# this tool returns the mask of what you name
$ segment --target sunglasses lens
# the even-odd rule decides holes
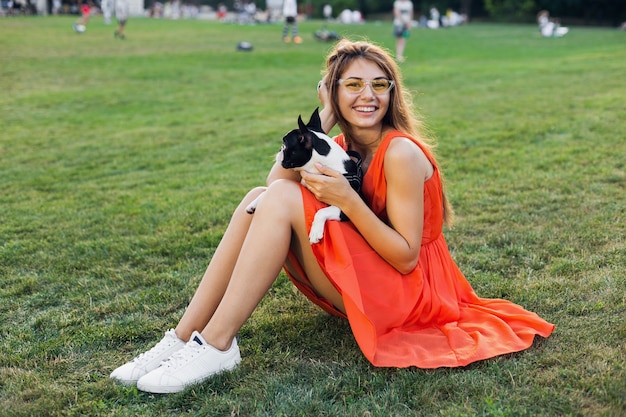
[[[374,91],[378,93],[386,92],[389,88],[390,84],[389,80],[383,79],[379,79],[371,81],[371,86]]]
[[[355,92],[359,92],[364,88],[365,84],[363,80],[352,78],[345,80],[343,84],[350,91]]]

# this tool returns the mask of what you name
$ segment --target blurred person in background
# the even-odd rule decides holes
[[[85,33],[91,14],[91,9],[93,5],[92,0],[87,0],[85,3],[83,0],[79,0],[79,6],[81,13],[81,17],[73,24],[73,28],[75,32],[80,33]]]
[[[111,22],[111,20],[113,12],[114,4],[114,0],[101,0],[100,5],[104,20],[104,24],[109,25]]]
[[[407,40],[410,35],[411,26],[413,18],[413,3],[409,0],[396,0],[394,3],[393,12],[394,16],[393,25],[393,33],[396,39],[396,60],[399,62],[405,62],[404,52]]]
[[[129,6],[127,0],[115,0],[115,15],[118,22],[118,27],[114,33],[114,37],[124,40],[125,38],[125,34],[124,32],[128,17],[129,11]]]
[[[292,39],[293,42],[298,44],[302,42],[302,38],[298,34],[298,25],[297,21],[298,11],[297,0],[284,0],[282,13],[285,20],[283,28],[282,38],[285,43],[289,43]],[[291,39],[289,36],[289,32],[291,29]]]

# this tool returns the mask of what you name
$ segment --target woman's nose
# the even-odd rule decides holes
[[[372,88],[370,84],[371,83],[366,83],[363,90],[360,95],[363,96],[367,97],[371,97],[375,96],[374,90]]]

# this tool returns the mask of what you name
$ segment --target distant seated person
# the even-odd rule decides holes
[[[467,16],[463,14],[460,14],[452,9],[448,8],[445,15],[440,17],[441,23],[442,21],[442,26],[447,27],[451,27],[458,26],[467,22]]]
[[[438,10],[435,6],[432,6],[430,10],[430,18],[427,22],[427,27],[431,29],[436,29],[440,27],[440,14]]]
[[[569,28],[560,26],[560,22],[559,19],[551,18],[547,10],[543,10],[538,13],[537,18],[538,23],[541,34],[545,37],[561,37],[568,33]]]

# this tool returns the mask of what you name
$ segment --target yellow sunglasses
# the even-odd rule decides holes
[[[358,78],[348,78],[346,79],[339,79],[338,83],[343,85],[349,92],[355,93],[359,93],[364,90],[366,85],[369,85],[374,93],[379,94],[383,94],[391,90],[394,85],[394,81],[384,78],[379,78],[371,80],[365,80]]]

